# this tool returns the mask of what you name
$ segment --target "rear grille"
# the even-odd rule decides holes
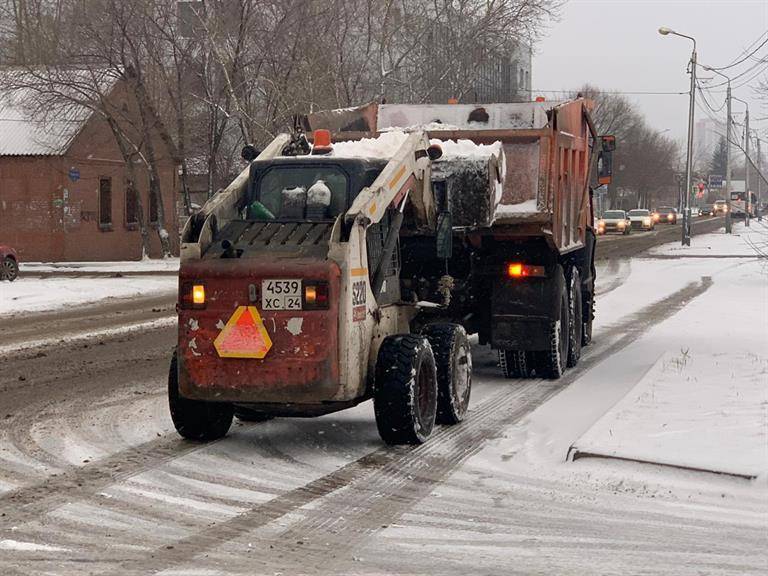
[[[329,222],[263,222],[231,221],[216,236],[216,243],[227,239],[236,247],[246,248],[250,246],[257,247],[282,245],[283,246],[307,246],[318,245],[326,242],[330,239],[333,223]]]

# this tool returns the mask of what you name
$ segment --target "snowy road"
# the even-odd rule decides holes
[[[591,422],[621,397],[621,390],[594,387],[596,415],[584,414],[584,394],[573,404],[565,393],[596,380],[604,366],[631,354],[657,326],[708,295],[722,272],[744,263],[727,258],[683,259],[655,262],[656,270],[687,270],[649,279],[641,272],[649,260],[607,264],[601,284],[604,297],[593,345],[586,349],[580,366],[558,382],[501,379],[494,356],[482,347],[475,350],[475,382],[469,419],[460,426],[440,429],[424,447],[390,449],[380,444],[370,403],[345,412],[310,420],[278,419],[263,424],[236,424],[228,437],[205,447],[182,441],[173,432],[165,401],[165,375],[176,330],[161,321],[171,311],[155,302],[131,310],[103,309],[99,315],[116,327],[122,318],[149,325],[138,331],[99,334],[98,338],[70,340],[36,349],[9,351],[0,358],[0,574],[125,574],[202,575],[235,574],[511,574],[515,573],[586,574],[686,574],[763,573],[767,565],[768,511],[765,488],[727,479],[680,475],[618,467],[606,471],[578,462],[576,474],[554,473],[527,461],[525,431],[529,418],[560,401],[565,447],[580,434],[577,427]],[[57,326],[49,315],[27,329],[21,321],[7,330],[0,345],[10,345],[15,333],[31,340],[68,335],[83,318],[74,317]],[[557,445],[558,439],[541,433],[536,439]],[[633,359],[638,365],[653,364],[655,357]]]

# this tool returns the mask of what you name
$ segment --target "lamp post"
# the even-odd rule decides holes
[[[715,73],[727,79],[727,94],[726,98],[727,106],[726,139],[726,182],[725,197],[726,201],[725,230],[727,234],[732,233],[731,195],[731,178],[732,174],[731,165],[731,140],[732,116],[731,111],[732,107],[731,84],[730,77],[711,67],[707,66],[702,66],[706,70]]]
[[[687,155],[686,164],[686,188],[684,192],[683,203],[682,245],[690,245],[692,228],[690,209],[690,198],[692,187],[692,167],[693,145],[696,69],[697,61],[696,40],[692,37],[672,30],[666,27],[662,27],[657,30],[662,35],[674,35],[688,39],[693,42],[693,48],[690,63],[690,73],[691,77],[690,90]]]
[[[746,105],[745,126],[745,146],[744,150],[745,154],[745,185],[744,198],[745,220],[745,226],[750,227],[750,212],[749,214],[750,204],[749,177],[750,167],[750,159],[749,155],[750,149],[749,107],[749,103],[739,98],[732,96],[732,99],[740,102]]]

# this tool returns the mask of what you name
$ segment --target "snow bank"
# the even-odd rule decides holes
[[[61,309],[96,302],[110,298],[126,298],[162,294],[171,294],[176,291],[178,281],[175,275],[161,276],[129,277],[116,278],[106,277],[97,278],[87,277],[64,278],[60,277],[44,278],[21,277],[12,283],[4,282],[0,283],[0,315]]]
[[[87,262],[21,262],[20,267],[20,275],[39,273],[64,272],[103,273],[134,272],[168,272],[175,275],[179,268],[179,258],[167,258],[165,259],[146,259],[138,261]]]
[[[576,451],[593,455],[657,463],[755,477],[768,470],[768,428],[764,411],[768,398],[768,357],[735,352],[723,353],[691,353],[684,350],[676,353],[666,352],[626,396],[598,421],[574,445]]]
[[[765,222],[753,220],[750,227],[746,227],[743,222],[734,221],[733,234],[725,234],[723,229],[715,233],[692,237],[691,246],[682,246],[678,243],[671,243],[653,248],[647,252],[652,255],[677,256],[747,256],[768,255],[768,227]]]

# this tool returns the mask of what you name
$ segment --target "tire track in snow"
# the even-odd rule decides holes
[[[663,299],[647,306],[609,329],[606,341],[587,349],[580,364],[558,381],[516,381],[522,386],[497,393],[470,412],[470,417],[459,426],[443,428],[424,445],[410,448],[381,449],[315,481],[267,502],[229,520],[174,543],[173,548],[163,547],[143,559],[121,563],[120,573],[143,574],[178,567],[222,545],[289,514],[299,514],[303,518],[272,538],[260,538],[254,554],[248,557],[248,566],[305,573],[314,571],[333,573],[350,569],[351,553],[363,541],[393,522],[427,495],[488,441],[499,436],[503,431],[607,358],[631,344],[662,319],[671,316],[712,286],[712,279],[704,276],[700,282],[692,283]]]
[[[181,526],[192,535],[174,541],[173,549],[162,545],[153,554],[139,553],[133,548],[124,553],[120,573],[144,573],[185,564],[198,555],[289,515],[300,515],[299,522],[283,532],[278,547],[265,552],[264,563],[275,562],[275,566],[298,565],[313,556],[326,567],[328,548],[314,552],[302,544],[292,548],[286,544],[292,536],[323,533],[330,542],[330,549],[344,552],[398,518],[484,444],[603,360],[634,341],[661,319],[669,316],[710,287],[711,279],[702,279],[609,328],[586,350],[579,367],[570,371],[559,382],[515,381],[521,386],[498,393],[473,409],[468,420],[460,426],[440,429],[427,444],[413,448],[383,448],[354,461],[331,473],[279,495],[221,522],[201,524],[188,515]],[[40,517],[66,504],[80,503],[109,512],[111,506],[119,513],[157,528],[160,535],[129,531],[124,535],[128,541],[153,545],[178,533],[169,522],[170,508],[132,505],[130,498],[107,499],[99,492],[106,487],[175,460],[205,446],[191,444],[169,435],[128,449],[82,467],[75,467],[36,485],[10,492],[0,497],[0,507],[6,516],[0,518],[0,526],[9,526],[40,519],[43,525],[32,530],[31,539],[55,540],[62,531],[68,534],[64,538],[91,557],[105,555],[104,562],[115,564],[116,556],[88,549],[92,534],[104,528],[59,520],[57,515]],[[328,531],[328,518],[334,518],[333,532]],[[337,561],[345,562],[347,557],[336,554]]]

